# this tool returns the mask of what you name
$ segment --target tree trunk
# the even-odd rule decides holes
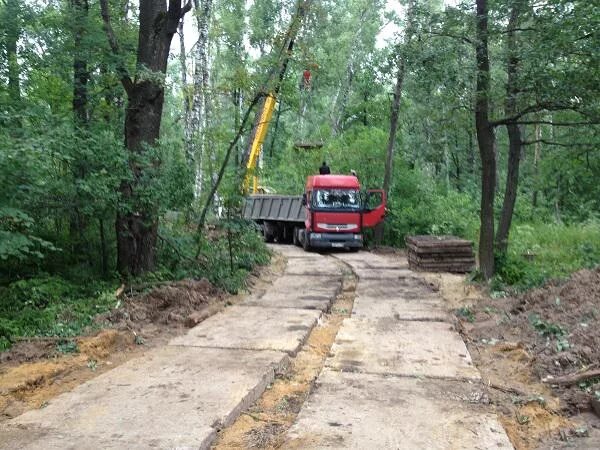
[[[18,61],[17,46],[21,33],[22,28],[20,6],[20,0],[6,0],[4,10],[3,26],[6,27],[4,32],[5,36],[5,45],[7,58],[8,74],[8,90],[10,98],[17,108],[21,98],[20,85],[20,69]]]
[[[185,39],[183,25],[183,21],[180,21],[178,28],[180,51],[179,58],[181,82],[183,90],[183,104],[184,140],[186,160],[189,166],[193,167],[194,158],[193,145],[191,134],[191,111],[192,105],[187,78],[187,59],[185,45]]]
[[[405,73],[405,65],[404,56],[399,56],[398,67],[396,80],[391,107],[390,124],[390,129],[386,152],[386,159],[384,175],[383,188],[387,195],[389,195],[393,170],[393,159],[398,123],[400,105],[402,93],[402,89]]]
[[[150,175],[148,179],[144,179],[147,169],[156,168],[160,161],[144,161],[148,156],[148,147],[155,146],[159,137],[164,99],[164,84],[162,80],[166,72],[171,41],[180,21],[191,5],[187,4],[182,9],[181,0],[169,0],[169,6],[162,0],[140,0],[137,60],[138,73],[133,81],[129,76],[125,67],[121,64],[118,69],[124,87],[127,93],[128,101],[125,120],[125,145],[129,153],[130,178],[122,181],[119,190],[121,197],[121,204],[118,210],[115,224],[117,239],[117,268],[122,275],[138,275],[154,268],[158,223],[157,205],[146,199],[146,195],[156,186]],[[111,26],[108,11],[108,0],[101,0],[101,10],[107,36],[113,52],[119,53],[117,41]]]
[[[208,32],[213,0],[194,0],[194,6],[196,13],[196,24],[199,35],[198,41],[195,46],[194,59],[193,89],[190,127],[191,151],[194,159],[195,181],[194,197],[198,201],[202,194],[204,179],[205,137],[206,126],[208,122],[207,112],[209,80],[208,57]]]
[[[539,123],[535,125],[535,139],[534,150],[533,171],[534,183],[532,197],[532,206],[535,208],[538,204],[538,189],[539,167],[539,163],[541,156],[541,145],[540,141],[542,137],[541,129],[541,125]]]
[[[496,237],[496,247],[499,252],[506,252],[508,245],[509,234],[518,192],[519,170],[522,146],[522,134],[520,125],[514,122],[506,124],[509,140],[509,149],[505,191],[502,209]],[[515,29],[519,26],[520,1],[515,1],[512,5],[510,18],[508,23],[507,44],[507,86],[505,110],[506,117],[513,117],[517,111],[517,99],[518,91],[517,80],[520,61],[517,52],[517,38]]]
[[[76,124],[81,125],[87,124],[88,120],[88,107],[87,85],[89,78],[87,59],[85,55],[84,39],[86,31],[89,6],[87,0],[71,0],[71,4],[73,12],[74,27],[73,32],[74,41],[73,68],[73,92],[72,107]]]
[[[495,143],[494,132],[489,120],[490,67],[488,49],[488,23],[487,0],[476,0],[477,20],[477,34],[476,57],[477,68],[475,118],[477,137],[482,167],[481,174],[480,230],[479,247],[479,264],[481,272],[486,280],[491,278],[494,274],[494,206],[496,166]]]
[[[77,135],[81,138],[85,137],[85,128],[88,124],[89,119],[88,112],[88,87],[89,73],[84,40],[87,28],[88,10],[89,9],[87,0],[71,0],[72,19],[73,27],[73,92],[72,103],[73,119]],[[80,258],[90,254],[85,245],[84,232],[87,226],[86,217],[81,213],[78,186],[86,177],[87,163],[81,152],[76,152],[71,164],[74,188],[77,195],[74,205],[70,213],[70,238],[73,254]]]

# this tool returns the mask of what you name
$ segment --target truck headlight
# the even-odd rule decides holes
[[[317,239],[321,239],[322,236],[321,233],[312,233],[311,236],[311,238]]]
[[[363,238],[362,234],[355,234],[354,237],[355,240],[362,240]]]

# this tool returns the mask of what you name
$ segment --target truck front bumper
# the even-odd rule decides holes
[[[310,233],[309,236],[310,242],[310,246],[316,248],[363,248],[363,239],[362,234],[348,233]]]

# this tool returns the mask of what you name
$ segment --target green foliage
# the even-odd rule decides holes
[[[0,289],[0,344],[4,349],[8,348],[16,336],[57,336],[66,338],[79,335],[94,324],[94,317],[114,307],[117,301],[114,295],[116,287],[115,283],[103,283],[99,282],[78,284],[63,278],[47,276],[14,282],[4,288]]]
[[[497,257],[498,268],[496,278],[496,283],[512,286],[517,289],[521,290],[539,286],[547,280],[566,277],[573,272],[582,268],[591,268],[600,264],[600,224],[596,221],[591,221],[587,223],[570,225],[551,223],[519,224],[514,226],[511,235],[511,242],[507,254]]]
[[[473,311],[468,307],[462,307],[456,310],[456,315],[464,318],[470,322],[472,322],[471,323],[475,321],[475,317]]]
[[[0,267],[5,263],[10,263],[16,261],[20,263],[34,262],[44,258],[45,253],[58,250],[53,244],[33,234],[34,223],[34,219],[19,209],[7,207],[0,207],[0,262]]]
[[[159,258],[162,266],[158,271],[144,276],[145,279],[154,279],[158,281],[167,279],[198,278],[203,277],[229,292],[236,293],[245,286],[247,275],[258,266],[267,264],[270,259],[270,254],[254,224],[233,216],[209,224],[206,235],[202,235],[200,239],[186,227],[183,216],[170,215],[163,223],[160,231],[161,241],[159,248]],[[197,248],[200,258],[196,259]]]
[[[386,235],[388,242],[394,245],[403,246],[405,236],[421,234],[454,235],[472,240],[476,240],[478,221],[477,201],[470,194],[453,191],[445,192],[420,171],[401,166],[396,172],[396,179],[389,200],[389,208],[390,212],[386,222],[388,230]]]
[[[535,314],[528,318],[533,327],[542,335],[548,337],[558,337],[563,336],[568,333],[561,325],[545,321]],[[565,344],[563,340],[563,345],[568,345],[568,342]]]

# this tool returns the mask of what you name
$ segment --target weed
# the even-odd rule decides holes
[[[87,363],[87,367],[91,370],[95,372],[97,368],[97,361],[93,359],[89,359]]]
[[[56,349],[61,353],[77,353],[80,351],[76,342],[72,340],[62,340],[57,343]]]
[[[456,312],[457,316],[463,317],[467,320],[472,323],[475,321],[475,317],[473,311],[468,307],[462,307],[456,310]]]
[[[545,321],[535,314],[532,314],[529,318],[531,324],[541,335],[549,337],[556,337],[565,335],[566,331],[561,325]]]

